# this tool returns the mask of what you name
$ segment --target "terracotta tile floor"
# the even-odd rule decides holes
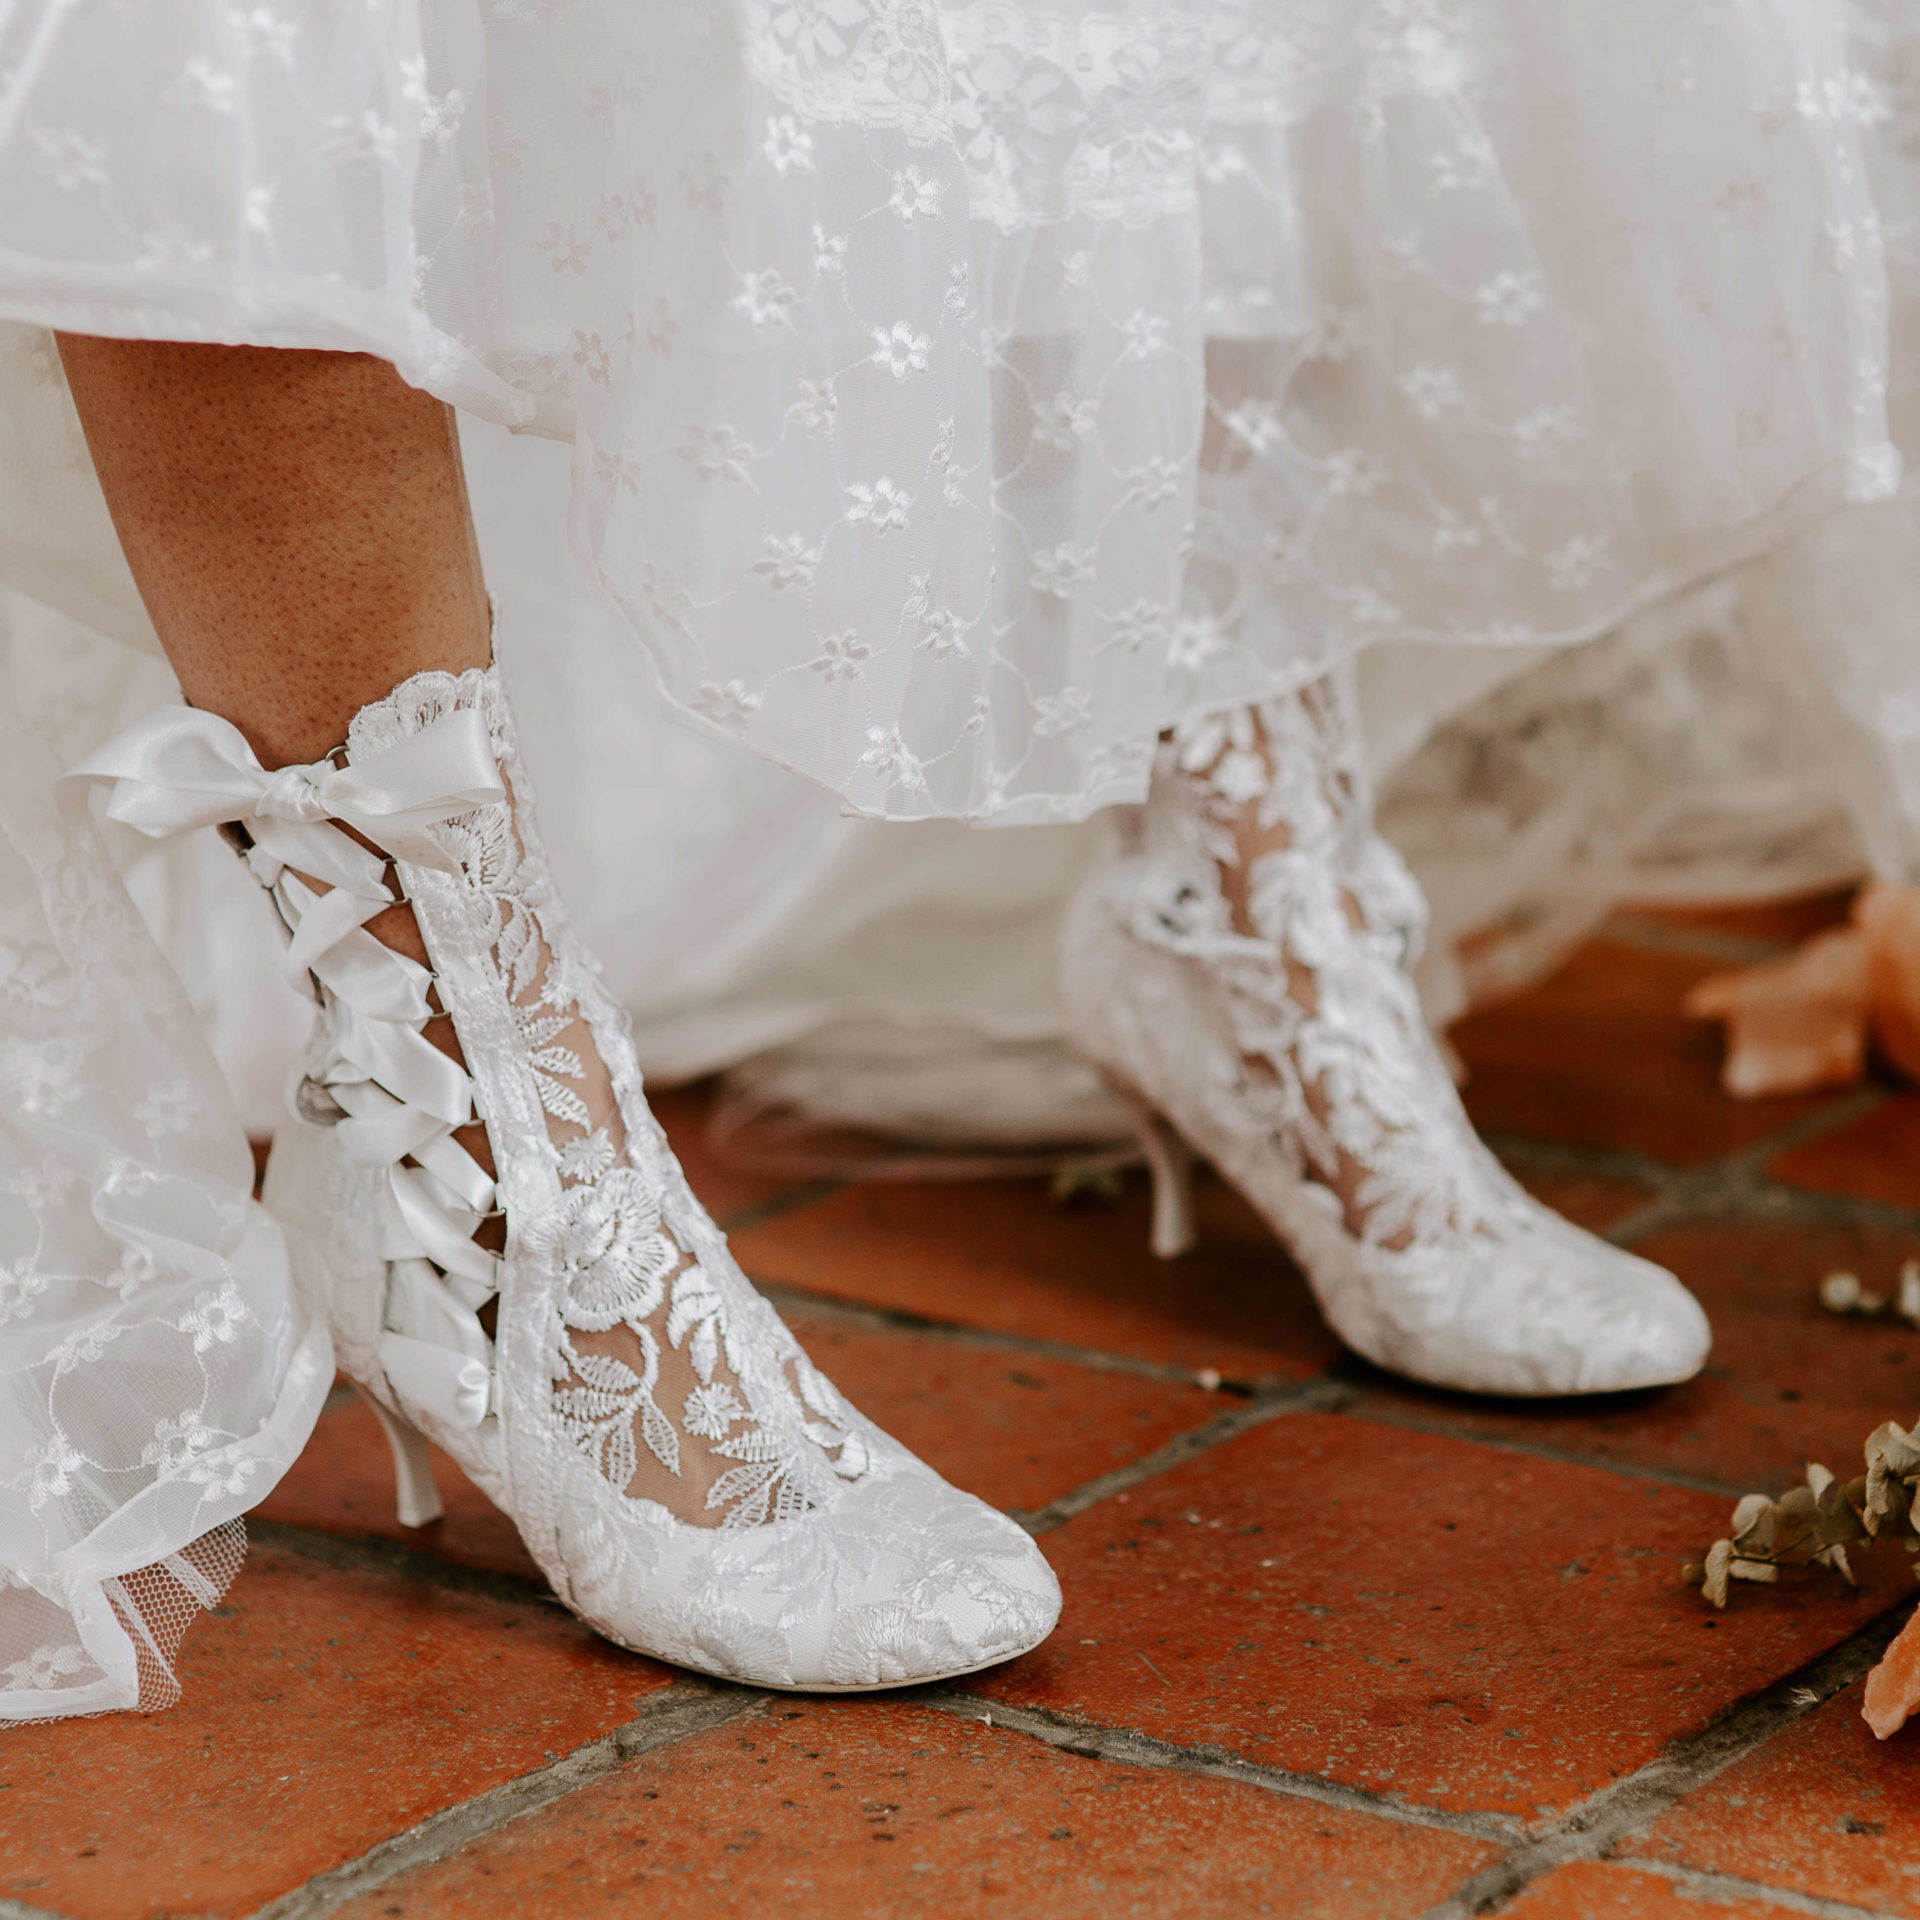
[[[854,1398],[938,1466],[1033,1527],[1064,1579],[1068,1610],[1048,1647],[953,1689],[820,1701],[712,1685],[615,1651],[550,1602],[510,1526],[444,1462],[447,1518],[415,1534],[394,1523],[384,1444],[363,1407],[338,1394],[306,1455],[253,1521],[254,1553],[224,1605],[186,1639],[183,1704],[151,1719],[15,1730],[0,1747],[0,1920],[232,1916],[876,1915],[1280,1915],[1346,1920],[1501,1912],[1531,1920],[1920,1913],[1920,1730],[1882,1747],[1858,1719],[1859,1678],[1907,1610],[1904,1555],[1864,1555],[1858,1593],[1826,1575],[1744,1590],[1716,1617],[1679,1579],[1746,1488],[1782,1489],[1810,1458],[1849,1472],[1871,1427],[1920,1412],[1920,1332],[1823,1316],[1813,1287],[1835,1265],[1884,1286],[1920,1247],[1920,1097],[1881,1091],[1741,1106],[1716,1090],[1717,1042],[1676,1012],[1688,982],[1830,922],[1831,901],[1729,914],[1624,914],[1550,983],[1459,1028],[1475,1113],[1525,1183],[1575,1218],[1676,1268],[1714,1315],[1718,1344],[1706,1374],[1683,1389],[1580,1403],[1500,1404],[1407,1387],[1340,1353],[1291,1266],[1231,1193],[1206,1191],[1204,1249],[1169,1266],[1145,1253],[1145,1194],[1059,1208],[1039,1183],[846,1187],[748,1177],[714,1165],[695,1094],[661,1102],[695,1177],[811,1350]]]

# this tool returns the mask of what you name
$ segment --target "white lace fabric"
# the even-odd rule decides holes
[[[1159,1111],[1259,1207],[1299,1261],[1333,1327],[1356,1350],[1389,1369],[1458,1389],[1523,1395],[1598,1391],[1689,1378],[1706,1354],[1705,1317],[1672,1276],[1581,1233],[1531,1199],[1476,1137],[1421,1013],[1408,971],[1424,922],[1423,901],[1400,859],[1376,835],[1347,690],[1329,681],[1293,697],[1176,727],[1162,747],[1152,794],[1114,855],[1081,889],[1063,941],[1061,988],[1078,1042],[1129,1096]],[[1155,1178],[1177,1177],[1159,1149]]]
[[[551,1418],[622,1494],[646,1493],[694,1524],[754,1526],[808,1512],[839,1477],[860,1476],[865,1443],[832,1422],[840,1403],[784,1333],[768,1348],[758,1314],[743,1316],[713,1271],[732,1265],[716,1232],[684,1186],[645,1104],[623,1013],[609,1001],[569,930],[533,822],[533,797],[497,674],[421,675],[357,715],[348,743],[348,762],[415,737],[449,713],[480,712],[507,797],[428,831],[441,863],[399,868],[431,949],[454,956],[437,981],[472,1063],[476,1049],[489,1064],[475,1071],[496,1166],[508,1237],[555,1260],[566,1277],[543,1377],[552,1380]],[[485,1261],[486,1292],[498,1285],[498,1262]],[[323,1019],[321,1047],[331,1059],[339,1055]],[[779,1408],[777,1428],[757,1409]]]
[[[1158,778],[1176,792],[1154,810],[1184,876],[1170,891],[1179,908],[1157,920],[1180,940],[1209,943],[1229,1022],[1241,1045],[1247,1099],[1296,1173],[1336,1193],[1348,1228],[1367,1244],[1392,1249],[1459,1244],[1511,1216],[1515,1187],[1474,1135],[1426,1028],[1408,970],[1418,957],[1426,906],[1403,862],[1372,828],[1372,804],[1349,690],[1325,680],[1297,696],[1178,727],[1162,750]],[[1201,884],[1196,857],[1213,867],[1212,885]]]
[[[1174,717],[1287,691],[1379,641],[1507,646],[1578,639],[1843,501],[1885,494],[1899,474],[1885,431],[1887,268],[1863,141],[1886,121],[1886,91],[1848,45],[1848,15],[1894,32],[1891,0],[1615,0],[1142,0],[1142,4],[763,0],[731,10],[373,0],[345,36],[318,0],[247,9],[30,3],[0,24],[0,313],[26,326],[365,349],[482,417],[574,438],[579,545],[683,717],[805,773],[876,817],[1065,820],[1145,793],[1154,735]],[[0,507],[19,571],[70,597],[71,558],[104,524],[26,486]],[[4,379],[43,467],[64,472],[77,444],[53,365],[15,332]],[[1234,451],[1202,472],[1208,433]]]

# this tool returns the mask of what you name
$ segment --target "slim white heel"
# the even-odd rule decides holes
[[[361,1397],[371,1408],[390,1446],[395,1472],[397,1512],[400,1524],[409,1528],[423,1527],[443,1517],[444,1509],[434,1474],[427,1442],[422,1434],[363,1387],[356,1387]]]
[[[1150,1103],[1122,1081],[1108,1077],[1113,1092],[1130,1110],[1139,1144],[1151,1178],[1152,1206],[1149,1240],[1151,1251],[1161,1259],[1176,1259],[1193,1250],[1200,1242],[1194,1196],[1194,1171],[1198,1156],[1182,1135]]]

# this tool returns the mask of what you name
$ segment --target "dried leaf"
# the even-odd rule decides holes
[[[1704,1568],[1703,1591],[1706,1598],[1716,1608],[1724,1610],[1727,1604],[1729,1574],[1733,1558],[1733,1546],[1730,1540],[1723,1539],[1715,1542],[1708,1552]]]
[[[1837,1571],[1849,1586],[1857,1588],[1859,1583],[1853,1571],[1844,1545],[1836,1543],[1817,1557],[1819,1562]]]
[[[1905,1478],[1911,1477],[1920,1466],[1920,1445],[1916,1445],[1914,1436],[1901,1429],[1896,1423],[1888,1422],[1877,1429],[1867,1442],[1866,1457],[1870,1468],[1877,1456],[1890,1472]]]
[[[1889,1421],[1875,1430],[1863,1447],[1868,1470],[1843,1484],[1819,1462],[1806,1465],[1804,1485],[1791,1488],[1776,1501],[1756,1492],[1741,1498],[1733,1514],[1730,1537],[1716,1542],[1702,1566],[1687,1569],[1687,1578],[1698,1582],[1710,1604],[1724,1608],[1730,1580],[1776,1583],[1782,1566],[1809,1564],[1831,1569],[1850,1585],[1858,1585],[1847,1549],[1883,1536],[1900,1539],[1909,1551],[1920,1551],[1915,1514],[1920,1485],[1920,1429],[1910,1432]]]

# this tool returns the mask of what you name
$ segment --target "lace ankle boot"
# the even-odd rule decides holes
[[[1155,1249],[1174,1255],[1192,1241],[1189,1166],[1197,1149],[1248,1197],[1300,1263],[1331,1326],[1349,1346],[1382,1367],[1451,1388],[1515,1396],[1641,1388],[1690,1378],[1704,1362],[1710,1334],[1700,1307],[1670,1274],[1580,1231],[1531,1198],[1475,1136],[1406,973],[1424,925],[1424,905],[1410,872],[1377,833],[1347,697],[1331,680],[1292,697],[1187,724],[1160,745],[1150,796],[1074,901],[1063,941],[1061,987],[1075,1041],[1135,1108],[1155,1185]]]
[[[286,1229],[297,1277],[330,1318],[339,1364],[372,1403],[393,1445],[403,1521],[421,1525],[439,1512],[423,1435],[441,1446],[512,1519],[561,1600],[613,1641],[677,1664],[776,1688],[861,1689],[951,1677],[1027,1651],[1050,1632],[1060,1605],[1054,1574],[1022,1529],[943,1480],[848,1406],[745,1279],[685,1180],[645,1102],[627,1022],[567,925],[532,820],[532,794],[497,671],[420,674],[357,713],[342,752],[315,765],[263,773],[237,730],[211,715],[179,708],[148,716],[80,769],[114,784],[107,812],[151,834],[220,823],[239,841],[291,930],[288,971],[319,1000],[312,1045],[269,1165],[265,1200]],[[428,955],[424,967],[373,936],[366,923],[404,901]]]

